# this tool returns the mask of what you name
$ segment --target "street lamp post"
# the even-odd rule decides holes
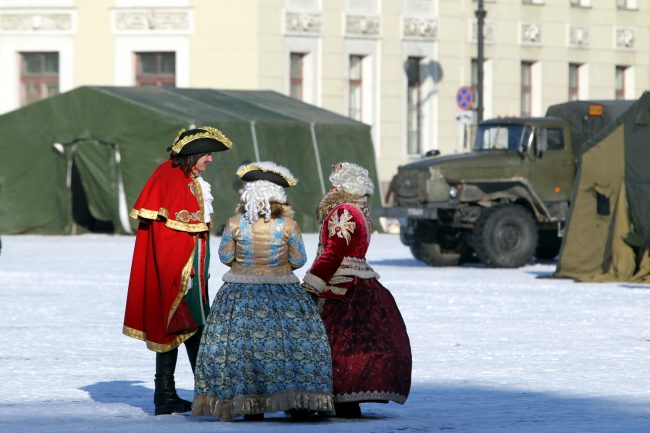
[[[487,14],[484,8],[484,0],[478,0],[478,9],[474,12],[477,19],[477,43],[478,47],[477,60],[477,103],[476,107],[477,115],[477,122],[480,123],[483,119],[484,104],[483,97],[483,86],[484,72],[483,68],[484,58],[484,21]]]

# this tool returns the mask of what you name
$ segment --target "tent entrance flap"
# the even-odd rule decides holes
[[[69,182],[73,233],[79,230],[100,233],[129,232],[128,219],[121,214],[126,212],[126,200],[121,183],[121,175],[119,167],[120,155],[118,145],[98,140],[86,139],[74,140],[70,149]]]

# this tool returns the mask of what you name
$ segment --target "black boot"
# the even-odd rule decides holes
[[[175,387],[174,375],[178,353],[178,349],[176,348],[168,352],[160,353],[156,353],[155,394],[154,392],[155,415],[162,415],[166,414],[186,412],[190,411],[192,406],[191,402],[181,399],[177,394]]]
[[[292,409],[288,411],[291,417],[292,421],[306,421],[310,419],[315,412],[315,411],[307,409]]]
[[[346,402],[342,403],[334,403],[336,416],[342,418],[361,418],[362,416],[359,403],[357,402]]]
[[[198,328],[200,329],[191,337],[184,342],[186,350],[191,367],[193,374],[195,373],[196,363],[202,332],[202,328]]]

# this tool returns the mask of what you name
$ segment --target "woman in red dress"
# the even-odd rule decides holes
[[[208,284],[210,216],[213,210],[211,187],[200,175],[212,161],[212,153],[229,149],[233,145],[221,131],[208,126],[187,130],[181,130],[170,148],[170,158],[157,168],[145,185],[129,216],[139,219],[128,290],[123,330],[124,335],[145,341],[148,348],[156,353],[155,391],[154,395],[155,415],[191,411],[191,402],[181,399],[176,393],[174,377],[179,345],[185,344],[191,366],[194,371],[201,333],[209,308]]]
[[[304,288],[318,296],[321,315],[327,332],[333,359],[333,385],[336,416],[350,418],[361,417],[360,402],[393,402],[402,404],[406,401],[410,388],[412,359],[409,339],[403,319],[391,293],[378,282],[379,275],[367,264],[365,257],[370,241],[372,226],[367,197],[373,193],[374,187],[366,169],[356,164],[344,162],[334,165],[329,179],[333,187],[331,191],[323,197],[318,207],[318,220],[322,222],[317,257],[302,281]]]

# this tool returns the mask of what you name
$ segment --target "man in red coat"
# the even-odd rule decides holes
[[[145,341],[149,349],[156,352],[156,368],[154,402],[156,415],[191,411],[191,402],[179,398],[175,388],[174,375],[179,345],[184,342],[192,369],[194,370],[201,332],[209,307],[208,284],[210,216],[212,212],[211,186],[199,176],[212,161],[212,153],[229,149],[233,143],[220,131],[210,126],[180,131],[169,150],[170,158],[158,167],[145,185],[129,216],[140,220],[136,238],[127,298],[123,330],[124,335]]]

